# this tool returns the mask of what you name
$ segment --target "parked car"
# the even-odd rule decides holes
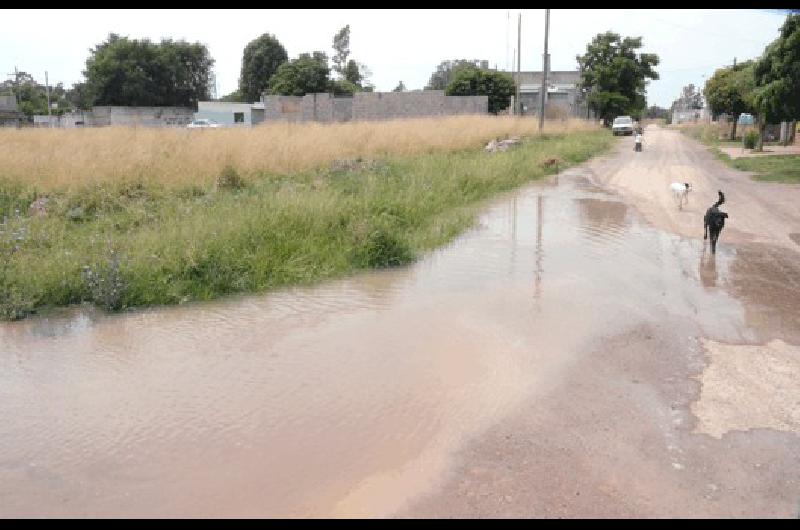
[[[632,118],[629,116],[618,116],[614,121],[612,127],[612,132],[615,136],[618,135],[633,135],[634,131],[634,124]]]
[[[222,126],[213,120],[209,119],[198,119],[193,121],[185,127],[190,129],[203,128],[218,128]]]

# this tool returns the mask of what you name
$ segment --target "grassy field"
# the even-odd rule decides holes
[[[720,154],[721,159],[723,156],[731,166],[744,171],[749,171],[757,173],[754,178],[758,180],[789,183],[800,183],[800,156],[796,155],[780,155],[757,157],[731,159],[726,154]]]
[[[740,147],[742,144],[741,140],[732,142],[722,137],[729,129],[724,125],[705,124],[701,125],[685,125],[678,127],[682,132],[707,145],[718,158],[730,166],[743,171],[755,172],[754,179],[764,181],[790,183],[800,183],[800,155],[775,155],[751,157],[745,157],[733,159],[721,151],[719,147]],[[775,142],[764,142],[765,146],[778,144]]]
[[[479,201],[546,175],[541,162],[552,157],[562,160],[561,167],[582,162],[614,142],[608,131],[570,121],[551,134],[527,137],[520,147],[504,153],[487,154],[481,148],[488,139],[509,134],[531,134],[539,124],[534,121],[486,117],[366,124],[273,126],[248,130],[205,131],[188,137],[185,131],[143,130],[13,131],[0,134],[15,146],[4,150],[0,180],[0,319],[16,319],[46,307],[91,302],[110,310],[209,299],[230,293],[255,292],[286,285],[305,284],[367,268],[401,265],[448,241],[472,224]],[[44,217],[28,211],[32,202],[46,196]],[[362,157],[362,162],[336,163],[337,159]],[[45,150],[38,160],[31,152]]]

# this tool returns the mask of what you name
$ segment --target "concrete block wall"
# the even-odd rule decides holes
[[[97,106],[92,108],[92,126],[137,126],[156,127],[185,126],[193,121],[194,109],[187,107],[133,107],[111,106]]]
[[[488,96],[445,96],[444,91],[427,91],[376,93],[361,92],[355,94],[353,105],[353,120],[372,120],[465,114],[488,114]]]
[[[295,121],[342,122],[354,120],[376,120],[464,114],[488,114],[488,96],[445,96],[444,91],[385,92],[384,93],[360,92],[351,97],[335,97],[329,93],[308,94],[302,97],[265,95],[262,99],[265,109],[265,121]]]
[[[470,114],[488,114],[488,96],[445,96],[444,101],[443,114],[447,115]]]
[[[353,116],[353,107],[354,97],[337,97],[332,99],[333,111],[333,121],[342,122],[351,121]]]
[[[295,96],[265,95],[261,97],[264,104],[264,117],[265,121],[302,121],[303,117],[303,97]]]

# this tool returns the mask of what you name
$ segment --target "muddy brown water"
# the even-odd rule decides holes
[[[646,326],[658,332],[680,322],[679,334],[699,353],[698,336],[725,343],[755,343],[777,337],[798,341],[797,314],[769,327],[758,321],[760,314],[797,310],[791,296],[761,297],[748,291],[748,277],[766,278],[769,285],[796,272],[796,261],[765,258],[763,252],[726,245],[724,233],[716,256],[710,256],[700,240],[684,238],[653,228],[614,194],[596,187],[580,167],[550,183],[533,185],[490,203],[474,229],[410,267],[367,273],[315,287],[109,316],[83,307],[0,326],[0,516],[311,517],[346,516],[390,516],[410,509],[447,486],[472,443],[496,431],[497,424],[558,390],[600,344]],[[762,256],[757,267],[740,262],[742,254]],[[466,513],[455,506],[450,516]]]

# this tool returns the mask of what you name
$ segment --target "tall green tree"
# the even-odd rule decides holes
[[[715,115],[726,114],[732,116],[732,126],[730,136],[731,141],[735,139],[737,125],[739,117],[742,113],[751,113],[755,111],[753,107],[754,73],[754,61],[748,61],[732,67],[717,69],[713,75],[706,82],[704,89],[704,95],[709,106]]]
[[[459,59],[455,60],[447,60],[443,61],[437,66],[436,70],[432,73],[428,83],[425,88],[427,90],[446,90],[448,86],[451,82],[461,70],[470,68],[475,69],[480,69],[481,60],[474,60]]]
[[[753,99],[759,118],[760,137],[758,147],[760,151],[763,147],[763,137],[766,124],[784,121],[793,121],[800,118],[800,14],[790,14],[786,19],[780,29],[779,37],[767,46],[762,56],[755,64],[754,73],[756,87]]]
[[[348,62],[344,71],[344,79],[353,84],[360,87],[362,81],[364,77],[358,64],[356,61],[351,59]]]
[[[488,95],[488,112],[496,114],[510,105],[510,99],[515,90],[514,82],[511,76],[502,72],[486,71],[473,67],[460,69],[445,91],[446,95]]]
[[[311,55],[307,53],[300,54],[298,58],[282,64],[269,81],[269,92],[272,94],[302,96],[308,93],[315,93],[328,92],[330,85],[328,60],[327,55],[323,52],[316,51]]]
[[[288,61],[288,56],[285,49],[275,36],[266,33],[247,44],[243,52],[238,94],[242,101],[252,102],[259,101],[263,92],[268,88],[269,80],[277,71],[280,65]]]
[[[196,106],[198,101],[209,98],[209,78],[214,61],[210,56],[206,47],[199,43],[190,43],[183,41],[162,40],[160,44],[153,43],[146,39],[136,41],[112,33],[107,40],[94,48],[86,62],[86,88],[93,105],[152,106]]]
[[[615,116],[622,114],[640,117],[646,105],[645,92],[648,79],[660,79],[654,68],[660,61],[656,54],[636,53],[642,46],[642,37],[623,37],[611,31],[597,35],[587,46],[586,53],[576,57],[581,71],[581,88],[589,92],[588,101],[589,105],[603,120],[606,127],[610,125]]]
[[[333,44],[334,54],[332,58],[333,65],[332,69],[337,75],[339,79],[331,84],[335,88],[334,92],[338,93],[342,90],[350,91],[352,89],[356,91],[372,91],[373,88],[367,78],[372,74],[365,65],[350,58],[350,26],[346,25],[333,37]]]
[[[71,89],[67,90],[66,94],[66,98],[72,107],[83,110],[88,110],[91,108],[93,101],[85,82],[81,82],[77,83],[74,83]]]
[[[346,78],[346,70],[349,65],[348,61],[348,57],[350,54],[350,27],[349,24],[336,33],[333,39],[333,48],[335,52],[332,58],[333,66],[333,70],[342,78]],[[353,82],[352,80],[348,79],[349,81]]]

